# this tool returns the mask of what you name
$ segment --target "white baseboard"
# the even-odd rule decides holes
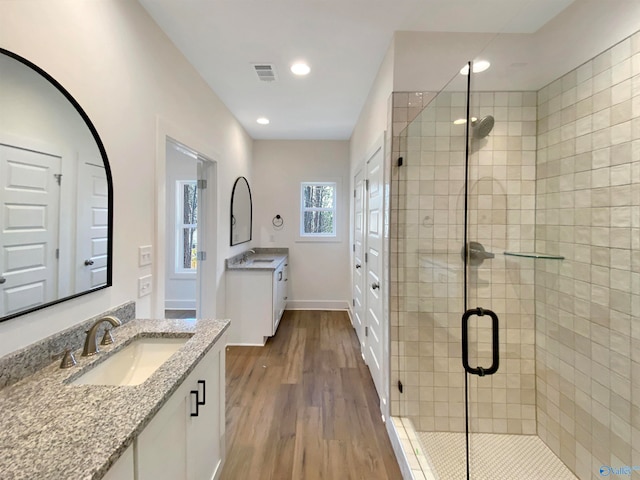
[[[228,346],[253,346],[264,347],[265,343],[258,343],[238,342],[229,342],[225,345]]]
[[[195,300],[171,300],[165,299],[165,309],[172,310],[196,310],[196,304]]]
[[[286,308],[288,310],[348,310],[349,306],[348,302],[344,301],[316,301],[310,300],[306,301],[287,301]]]

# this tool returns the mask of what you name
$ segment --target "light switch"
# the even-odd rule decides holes
[[[140,246],[139,249],[139,266],[144,266],[153,264],[152,263],[152,248],[151,244],[146,246]]]
[[[139,289],[138,294],[138,298],[151,294],[153,289],[152,286],[152,275],[145,275],[147,276],[140,277],[138,281],[138,287]]]

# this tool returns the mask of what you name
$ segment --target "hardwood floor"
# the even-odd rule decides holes
[[[380,414],[378,397],[367,367],[360,356],[358,342],[346,312],[318,311],[286,311],[276,334],[264,347],[228,347],[226,361],[226,420],[227,454],[221,480],[246,480],[291,479],[295,480],[336,479],[398,480],[402,477]]]
[[[196,310],[172,310],[168,309],[164,311],[165,318],[170,319],[192,319],[196,317]]]

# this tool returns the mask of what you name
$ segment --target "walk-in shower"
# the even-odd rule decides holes
[[[489,84],[459,74],[393,139],[391,177],[391,412],[397,429],[402,429],[413,471],[423,470],[426,479],[514,479],[549,480],[602,478],[628,471],[627,479],[640,475],[640,278],[640,35],[636,34],[543,87],[529,90],[491,89]],[[406,103],[427,95],[423,92],[394,93],[393,109],[406,115]]]

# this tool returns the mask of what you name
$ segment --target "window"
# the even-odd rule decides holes
[[[181,273],[196,272],[197,266],[197,181],[178,181],[176,190],[177,194],[176,249],[176,273]]]
[[[300,238],[308,238],[312,237],[321,238],[335,238],[337,234],[336,226],[337,222],[336,208],[337,202],[337,182],[324,182],[320,183],[308,182],[303,182],[301,185]]]

